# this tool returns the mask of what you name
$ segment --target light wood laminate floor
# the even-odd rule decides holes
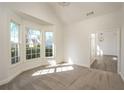
[[[105,55],[101,56],[98,56],[96,60],[92,63],[91,68],[95,68],[95,69],[107,71],[117,73],[117,59],[118,61],[117,56]]]
[[[124,83],[121,78],[117,73],[115,73],[104,71],[93,69],[87,68],[82,66],[74,65],[60,65],[62,66],[50,67],[38,67],[28,71],[26,71],[19,75],[14,79],[10,82],[9,83],[2,86],[0,86],[0,89],[11,90],[52,90],[50,89],[57,90],[68,90],[66,89],[73,90],[84,90],[82,89],[89,90],[108,90],[112,89],[116,90],[120,89],[124,89]]]

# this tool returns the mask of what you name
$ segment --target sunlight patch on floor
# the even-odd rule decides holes
[[[59,67],[49,68],[37,71],[32,74],[32,76],[36,76],[48,74],[53,73],[67,71],[73,70],[75,69],[71,66],[62,66],[64,67]]]
[[[75,69],[71,66],[66,66],[68,67],[60,67],[56,68],[56,72],[59,72],[72,70]]]

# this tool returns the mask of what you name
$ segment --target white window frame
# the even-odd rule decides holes
[[[11,65],[14,65],[20,63],[21,60],[21,50],[20,47],[21,47],[21,38],[20,38],[21,32],[20,31],[21,31],[21,24],[15,20],[12,19],[9,21],[9,32],[10,32],[10,59],[11,59]],[[10,28],[10,24],[12,22],[16,24],[19,26],[19,36],[18,36],[18,41],[19,41],[17,45],[19,46],[19,48],[18,48],[18,54],[19,56],[18,57],[19,57],[19,61],[17,63],[15,59],[15,63],[12,63],[11,48],[12,48],[12,43],[11,43],[11,28]],[[14,56],[17,57],[17,56]],[[16,55],[16,54],[15,55]]]
[[[52,59],[55,58],[55,44],[54,39],[55,35],[54,37],[54,32],[52,31],[44,31],[44,35],[43,33],[44,37],[44,41],[43,39],[44,45],[44,57],[48,59]],[[47,44],[45,44],[46,36],[46,32],[52,32],[53,34],[53,49],[52,47],[53,51],[53,56],[49,57],[46,57],[45,47],[46,49],[45,45]]]
[[[25,56],[26,61],[28,61],[38,59],[42,57],[42,33],[41,29],[39,29],[35,27],[36,28],[29,27],[25,27],[26,32],[25,35]],[[40,31],[40,57],[28,59],[26,57],[27,56],[26,51],[27,51],[26,48],[26,44],[27,46],[26,41],[26,35],[28,31],[28,29],[32,29],[35,30]],[[31,54],[32,54],[32,53],[31,52]]]

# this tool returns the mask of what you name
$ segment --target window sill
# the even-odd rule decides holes
[[[14,64],[10,64],[10,68],[14,68],[20,66],[23,62],[20,61]]]

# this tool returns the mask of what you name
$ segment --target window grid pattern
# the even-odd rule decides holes
[[[32,29],[28,29],[27,31],[26,38],[26,58],[27,60],[37,58],[41,57],[40,56],[40,38],[41,34],[40,31]]]

